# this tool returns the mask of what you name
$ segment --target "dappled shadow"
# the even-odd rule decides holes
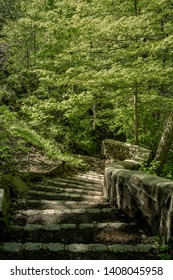
[[[36,185],[36,186],[30,189],[30,193],[26,202],[21,200],[18,204],[14,204],[13,223],[17,225],[15,229],[11,227],[4,236],[2,241],[25,243],[29,242],[33,243],[56,244],[60,243],[65,245],[72,244],[104,244],[108,245],[117,244],[130,244],[145,243],[149,242],[149,231],[144,225],[136,223],[120,210],[115,207],[110,207],[109,203],[103,198],[102,186],[103,176],[98,180],[94,180],[98,176],[92,173],[88,180],[85,175],[80,175],[67,178],[63,178],[49,179]],[[30,252],[18,252],[18,259],[87,259],[89,255],[93,259],[110,259],[119,259],[120,254],[109,252],[90,252],[84,253],[68,251],[56,252],[40,249],[40,254],[36,251]],[[11,254],[15,260],[15,253]],[[8,252],[3,256],[8,256]]]
[[[30,241],[37,242],[41,240],[41,242],[61,242],[65,244],[74,243],[104,243],[109,244],[118,243],[127,244],[146,243],[148,242],[147,235],[149,235],[149,230],[145,227],[145,223],[143,226],[136,223],[121,211],[119,211],[114,207],[110,208],[108,204],[104,207],[104,211],[101,211],[101,206],[103,204],[94,203],[94,205],[86,205],[86,208],[75,208],[75,210],[80,212],[76,214],[71,205],[62,205],[62,208],[57,208],[63,211],[62,213],[52,214],[46,214],[41,211],[36,215],[27,215],[29,216],[22,215],[16,219],[17,224],[22,225],[33,224],[42,225],[41,230],[25,231],[21,228],[18,232],[17,237],[17,241],[28,242]],[[48,229],[46,225],[51,224],[53,227],[59,225],[58,230]],[[16,239],[15,234],[10,232],[11,240]],[[69,213],[63,213],[65,209]],[[70,228],[66,228],[65,225],[69,225]],[[93,213],[93,208],[97,212]],[[108,212],[105,212],[107,208]]]

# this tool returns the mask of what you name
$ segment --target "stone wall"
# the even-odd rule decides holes
[[[107,164],[105,168],[104,191],[104,195],[109,199],[110,203],[115,205],[127,213],[131,217],[138,219],[145,219],[155,235],[160,235],[163,239],[165,243],[170,243],[173,238],[173,181],[141,172],[136,170],[141,162],[147,160],[149,156],[149,152],[144,149],[144,155],[139,155],[143,149],[140,148],[136,149],[136,146],[130,145],[131,151],[137,151],[137,153],[131,153],[133,158],[122,161],[119,161]],[[118,159],[126,157],[127,154],[129,159],[131,154],[127,150],[128,145],[120,142],[120,152],[118,152],[118,141],[114,142],[116,147],[111,149],[111,157],[118,155]],[[107,152],[107,156],[109,159],[109,151],[106,144],[110,142],[104,141],[104,148]],[[119,157],[119,153],[123,153],[123,148],[125,145],[125,155]],[[113,148],[114,139],[112,140],[111,144]]]
[[[121,142],[111,139],[107,139],[103,141],[102,142],[102,156],[108,159],[124,160],[129,159],[133,159],[133,160],[138,162],[141,163],[148,160],[150,155],[150,150],[144,148],[139,146]]]

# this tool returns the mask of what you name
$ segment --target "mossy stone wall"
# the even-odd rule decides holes
[[[165,242],[166,243],[172,244],[173,236],[173,181],[141,172],[136,170],[141,163],[148,160],[150,153],[144,149],[139,147],[138,149],[132,145],[129,146],[130,151],[128,152],[126,143],[122,143],[117,141],[111,140],[111,150],[110,148],[110,141],[104,140],[104,149],[107,154],[107,158],[109,158],[109,150],[111,153],[110,158],[114,158],[114,162],[107,164],[105,168],[104,185],[104,194],[113,206],[114,203],[119,209],[124,210],[128,215],[137,219],[144,218],[155,235],[160,235]],[[125,161],[115,161],[123,157]],[[115,145],[115,150],[113,147],[113,142]],[[124,152],[124,155],[118,156]],[[120,148],[118,152],[118,144]],[[125,159],[127,155],[129,159]],[[142,155],[142,150],[145,153]],[[132,153],[131,151],[138,151]],[[124,150],[123,147],[126,147]]]

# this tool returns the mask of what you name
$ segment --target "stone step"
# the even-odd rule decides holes
[[[47,185],[37,185],[31,190],[37,191],[52,192],[59,193],[63,192],[62,193],[72,194],[70,193],[77,194],[88,195],[101,196],[103,195],[103,191],[82,189],[79,188],[75,189],[77,188],[73,189],[75,188],[65,187],[65,185],[62,189],[62,187]]]
[[[92,207],[99,208],[106,208],[110,207],[109,203],[105,201],[100,202],[90,201],[82,201],[78,202],[74,201],[70,201],[66,200],[67,201],[61,200],[44,200],[24,199],[17,199],[13,204],[13,208],[16,209],[16,208],[19,209],[41,209],[39,210],[48,209],[64,209],[83,208],[94,208]]]
[[[82,173],[78,173],[77,175],[79,178],[80,175],[85,176],[93,176],[97,178],[103,177],[104,175],[100,173],[92,171],[87,171],[89,172]]]
[[[55,209],[37,210],[33,209],[25,210],[18,210],[13,212],[13,214],[18,215],[32,216],[37,215],[54,215],[71,214],[85,214],[83,213],[96,214],[111,213],[111,212],[115,213],[115,209],[113,208],[100,208],[102,209],[96,208],[83,208],[77,209],[79,208],[75,209],[59,209],[53,210]]]
[[[138,260],[141,254],[142,259],[145,259],[145,253],[151,260],[153,256],[156,260],[156,255],[158,251],[158,247],[156,245],[146,244],[137,244],[133,245],[129,244],[118,244],[106,245],[102,243],[95,244],[95,243],[86,244],[80,243],[82,244],[73,243],[69,244],[59,243],[36,243],[28,242],[24,243],[18,242],[8,242],[0,244],[0,259],[41,259],[82,259],[82,256],[85,260],[89,252],[92,256],[88,259],[135,259],[136,254]]]
[[[62,229],[66,230],[67,229],[88,229],[93,228],[95,229],[107,227],[111,228],[120,229],[128,226],[135,227],[136,225],[137,224],[133,222],[128,224],[129,223],[114,222],[116,223],[107,222],[105,223],[96,223],[90,224],[92,223],[74,224],[50,224],[46,225],[34,224],[28,224],[24,226],[21,226],[13,224],[9,225],[8,230],[8,232],[15,231],[35,231],[39,230],[50,231],[59,231]]]
[[[92,173],[90,172],[86,173],[79,173],[75,175],[71,176],[67,176],[66,179],[73,180],[77,180],[79,181],[93,184],[102,183],[104,178],[104,175],[95,173],[93,171]]]
[[[118,211],[113,208],[100,208],[102,209],[94,208],[87,208],[83,209],[77,208],[79,209],[68,209],[64,211],[64,209],[59,209],[55,210],[51,209],[47,210],[31,210],[33,209],[27,210],[19,210],[13,213],[13,220],[15,224],[18,223],[21,225],[28,223],[31,224],[39,223],[40,224],[47,224],[51,223],[55,224],[60,223],[60,224],[65,223],[77,223],[75,224],[83,223],[106,222],[113,222],[117,221],[124,222],[129,221],[128,217],[124,215],[119,213]]]
[[[94,172],[88,172],[84,173],[80,173],[69,175],[67,175],[63,177],[56,177],[59,179],[63,181],[64,180],[73,180],[77,181],[76,180],[84,183],[89,181],[89,182],[94,179],[96,179],[96,183],[99,179],[100,180],[104,178],[104,174],[102,174]]]
[[[98,176],[91,174],[78,174],[76,177],[74,176],[75,179],[80,180],[81,180],[92,183],[103,183],[104,176],[103,175],[99,176]]]
[[[59,178],[57,179],[50,179],[45,181],[44,183],[47,185],[51,185],[63,187],[77,189],[81,189],[97,191],[97,190],[99,191],[103,189],[103,184],[93,184],[84,182],[73,180],[75,181],[69,180],[70,181],[66,180],[59,180]]]
[[[49,224],[45,225],[35,224],[28,224],[24,226],[15,225],[11,225],[8,229],[5,239],[7,241],[12,241],[14,240],[20,242],[21,240],[24,242],[30,242],[32,241],[37,242],[41,241],[45,243],[56,242],[54,243],[61,242],[59,243],[69,244],[73,240],[74,243],[98,243],[103,242],[108,245],[109,244],[117,243],[122,244],[149,243],[153,242],[153,237],[147,235],[139,231],[139,226],[133,223],[124,223],[116,222],[112,223],[106,222],[108,223],[101,223],[65,224]]]
[[[66,260],[99,259],[104,260],[111,259],[130,259],[134,260],[145,259],[157,259],[158,249],[154,244],[153,238],[145,226],[136,223],[122,212],[114,207],[110,207],[108,203],[103,196],[103,184],[104,176],[92,171],[62,178],[49,178],[37,184],[30,189],[26,199],[19,199],[13,204],[12,219],[12,223],[7,229],[0,242],[0,259],[16,259],[20,260],[25,259]]]
[[[48,199],[46,198],[53,200],[65,200],[82,201],[99,201],[102,197],[102,196],[82,194],[71,193],[63,192],[60,193],[52,192],[43,191],[29,190],[29,195],[35,199],[35,198],[40,199]]]
[[[64,178],[60,177],[52,178],[50,180],[50,178],[45,181],[51,182],[50,181],[52,182],[57,181],[55,182],[60,182],[68,184],[80,185],[82,186],[89,185],[87,186],[91,185],[90,186],[98,185],[98,184],[97,180],[96,182],[91,182],[90,180],[86,180],[81,178],[76,177],[78,176],[73,176],[69,177],[69,176]]]

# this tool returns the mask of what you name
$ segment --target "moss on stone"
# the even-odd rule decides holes
[[[11,201],[17,197],[23,198],[26,197],[27,191],[28,193],[28,188],[26,183],[24,181],[17,177],[12,175],[13,174],[3,174],[1,177],[1,183],[4,190],[3,194],[2,203],[2,218],[4,223],[5,221],[5,224],[8,224],[10,218],[11,210]]]
[[[6,187],[4,187],[4,190],[2,202],[2,210],[3,222],[6,224],[8,224],[10,218],[11,202],[10,190]]]
[[[17,177],[12,175],[13,174],[5,174],[3,175],[2,176],[2,183],[5,188],[8,187],[10,190],[10,195],[14,196],[15,197],[25,197],[28,191],[28,188],[26,183],[21,179]]]

